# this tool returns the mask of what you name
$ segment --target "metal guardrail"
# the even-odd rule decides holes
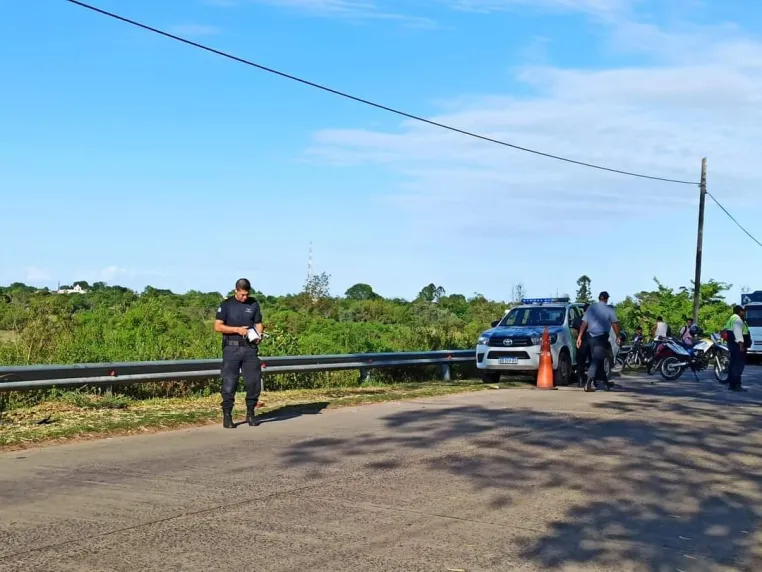
[[[90,363],[66,365],[46,364],[26,366],[0,366],[0,392],[44,389],[61,386],[114,385],[194,379],[213,379],[220,376],[221,359],[134,362]],[[356,369],[360,371],[360,380],[367,379],[370,370],[378,368],[440,365],[442,378],[447,381],[451,380],[451,364],[474,362],[475,354],[473,350],[460,350],[421,352],[381,353],[261,357],[263,375],[275,374],[348,370]]]

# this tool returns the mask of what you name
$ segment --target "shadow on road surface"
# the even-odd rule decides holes
[[[328,402],[312,402],[314,403],[293,404],[285,405],[259,415],[257,415],[257,419],[263,423],[288,420],[305,415],[313,415],[321,413],[329,404]]]
[[[503,409],[474,406],[423,409],[392,414],[383,419],[391,432],[382,438],[366,433],[347,438],[314,438],[297,443],[285,452],[287,464],[322,468],[350,459],[376,458],[364,467],[376,479],[395,479],[388,474],[406,463],[423,463],[427,473],[443,473],[463,483],[463,497],[475,491],[491,499],[478,516],[481,521],[500,522],[513,537],[513,547],[498,546],[484,563],[487,569],[499,569],[513,554],[545,570],[591,565],[619,571],[762,570],[762,431],[761,386],[747,380],[751,392],[735,395],[717,382],[688,380],[650,384],[642,380],[622,380],[623,388],[616,392],[591,394],[590,403],[573,411],[547,411],[548,407]],[[562,391],[542,401],[563,409]],[[400,456],[400,450],[420,451],[420,456]]]

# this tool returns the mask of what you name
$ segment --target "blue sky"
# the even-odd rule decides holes
[[[333,294],[357,282],[370,283],[381,295],[411,297],[430,281],[456,292],[508,299],[514,283],[522,282],[529,296],[573,293],[578,275],[589,274],[595,290],[608,289],[616,299],[653,285],[654,275],[670,286],[688,285],[693,276],[698,188],[618,176],[545,159],[421,125],[209,54],[106,18],[61,0],[3,3],[0,14],[0,64],[5,80],[0,95],[0,188],[4,214],[0,232],[0,282],[22,281],[49,287],[83,278],[125,285],[227,291],[238,276],[249,276],[257,288],[270,293],[298,292],[305,278],[309,243],[313,242],[314,271],[331,273]],[[708,157],[709,190],[762,241],[762,197],[758,155],[762,142],[762,3],[748,1],[666,0],[216,0],[93,0],[94,5],[282,70],[442,122],[543,151],[669,178],[698,180],[701,156]],[[709,200],[706,215],[704,275],[734,284],[733,298],[741,286],[762,289],[761,251]]]

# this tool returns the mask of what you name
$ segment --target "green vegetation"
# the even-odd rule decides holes
[[[693,288],[682,287],[676,290],[666,287],[654,278],[657,288],[652,291],[644,291],[628,297],[616,306],[617,314],[626,331],[632,332],[636,326],[641,326],[645,334],[649,334],[658,316],[661,316],[676,334],[688,318],[693,316]],[[733,300],[726,301],[723,296],[731,289],[732,285],[710,280],[700,286],[699,293],[699,310],[698,323],[707,334],[720,331],[732,311]]]
[[[181,295],[147,286],[140,294],[124,287],[80,281],[73,283],[88,291],[84,294],[60,294],[18,283],[0,289],[0,365],[213,358],[221,355],[220,336],[212,330],[213,317],[223,294],[191,291]],[[509,303],[491,301],[478,294],[468,298],[460,294],[448,294],[434,283],[424,287],[413,301],[382,298],[368,284],[355,284],[342,296],[330,295],[330,277],[322,273],[306,284],[301,293],[276,297],[254,292],[262,306],[268,338],[262,343],[263,356],[367,352],[410,351],[472,348],[480,332],[489,327],[490,322],[502,316]],[[617,309],[625,330],[631,332],[637,324],[649,332],[658,314],[663,316],[676,330],[692,312],[692,290],[685,287],[674,291],[658,283],[656,290],[636,294],[620,303]],[[267,390],[278,390],[357,386],[357,373],[345,371],[321,374],[292,374],[267,377]],[[219,383],[194,381],[119,387],[120,394],[133,398],[201,396],[218,393]],[[731,286],[712,281],[702,286],[700,322],[707,331],[718,331],[731,310],[721,297]],[[408,382],[429,380],[439,372],[435,367],[373,371],[375,382]],[[57,396],[56,392],[36,391],[0,396],[10,408],[33,405]],[[582,276],[578,282],[578,299],[594,295],[590,278]],[[456,373],[461,380],[474,376],[474,370],[464,365]]]

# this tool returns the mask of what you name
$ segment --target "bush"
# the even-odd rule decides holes
[[[221,293],[191,291],[183,295],[148,287],[140,294],[120,286],[94,285],[87,294],[60,295],[17,283],[0,290],[0,365],[221,358],[221,336],[213,331],[214,312],[223,298]],[[468,349],[474,347],[478,335],[503,314],[509,303],[490,301],[478,294],[469,299],[460,294],[446,295],[443,289],[432,284],[424,287],[414,301],[383,299],[364,283],[351,287],[345,297],[329,297],[327,276],[321,275],[300,294],[275,297],[253,292],[262,307],[267,337],[261,349],[263,356]],[[656,282],[657,290],[640,292],[616,306],[623,328],[630,333],[640,324],[647,333],[661,314],[676,331],[692,311],[692,291],[684,287],[675,291]],[[267,390],[330,387],[357,385],[358,377],[355,371],[267,376]],[[195,381],[116,386],[119,394],[136,397],[173,396],[219,392],[219,381]],[[700,322],[707,332],[719,330],[731,311],[722,296],[731,286],[711,280],[701,287]],[[373,382],[425,380],[438,375],[438,368],[397,368],[372,371]],[[57,394],[49,391],[14,393],[13,404],[30,404]],[[475,375],[474,367],[457,366],[461,375]]]

